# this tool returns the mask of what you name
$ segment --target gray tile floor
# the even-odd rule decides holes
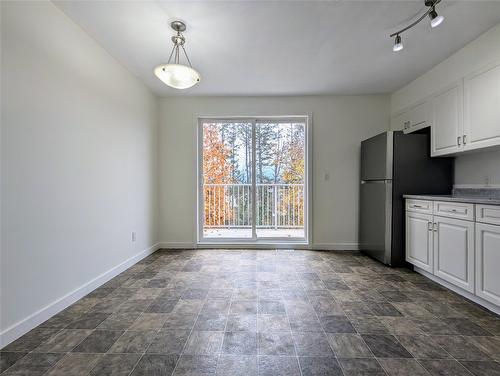
[[[0,353],[2,375],[234,375],[307,376],[312,375],[500,375],[500,318],[409,270],[387,268],[356,252],[281,251],[271,250],[188,250],[184,251],[159,251],[129,269],[5,348]]]

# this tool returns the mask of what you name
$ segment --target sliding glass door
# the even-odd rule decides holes
[[[290,118],[238,118],[228,119],[204,118],[199,120],[199,178],[198,201],[199,241],[204,242],[254,242],[264,239],[268,241],[305,241],[307,232],[307,120],[304,116]]]

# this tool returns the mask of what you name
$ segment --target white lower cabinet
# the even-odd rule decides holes
[[[406,219],[406,261],[421,268],[422,269],[431,273],[433,272],[433,255],[432,251],[433,247],[432,236],[432,220],[433,216],[430,214],[424,214],[416,212],[407,212]]]
[[[434,239],[433,243],[434,263],[433,274],[469,292],[474,293],[474,223],[470,221],[434,216]]]
[[[500,226],[480,223],[476,223],[476,295],[496,305],[500,306]]]
[[[456,291],[496,312],[500,312],[500,221],[500,206],[494,205],[466,204],[462,203],[407,199],[406,204],[406,261],[424,271],[437,277],[437,281],[451,288],[451,285],[458,287]],[[423,212],[424,208],[428,213]]]

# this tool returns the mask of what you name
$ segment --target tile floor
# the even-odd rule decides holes
[[[129,269],[5,348],[0,353],[2,375],[238,375],[286,376],[339,375],[473,375],[480,376],[500,375],[500,318],[409,270],[387,268],[356,252],[213,250],[159,251]]]

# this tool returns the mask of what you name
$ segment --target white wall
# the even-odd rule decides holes
[[[318,247],[352,248],[357,246],[358,193],[359,175],[359,155],[360,141],[384,131],[389,128],[389,96],[311,96],[307,97],[203,97],[165,98],[160,101],[160,222],[159,239],[166,246],[192,246],[196,241],[196,116],[275,115],[297,115],[312,114],[313,162],[313,231],[312,242]],[[330,181],[323,181],[323,173],[330,173]]]
[[[2,103],[1,108],[2,137],[1,142],[2,191],[1,232],[1,330],[3,343],[8,342],[69,301],[71,297],[57,303],[61,298],[89,282],[89,288],[95,287],[95,278],[129,259],[142,256],[141,252],[156,244],[157,147],[158,101],[146,88],[50,2],[1,2],[2,11],[1,28],[2,55],[1,78]],[[131,242],[131,231],[137,231],[137,242]]]
[[[443,88],[471,72],[486,65],[491,62],[500,60],[500,24],[498,24],[432,69],[406,86],[391,95],[391,113],[395,113],[423,98]],[[455,184],[484,185],[485,177],[489,177],[490,184],[500,185],[500,151],[489,151],[458,156],[455,162]]]
[[[455,159],[455,185],[486,186],[488,185],[500,188],[500,150],[492,151],[477,152],[460,156]]]

